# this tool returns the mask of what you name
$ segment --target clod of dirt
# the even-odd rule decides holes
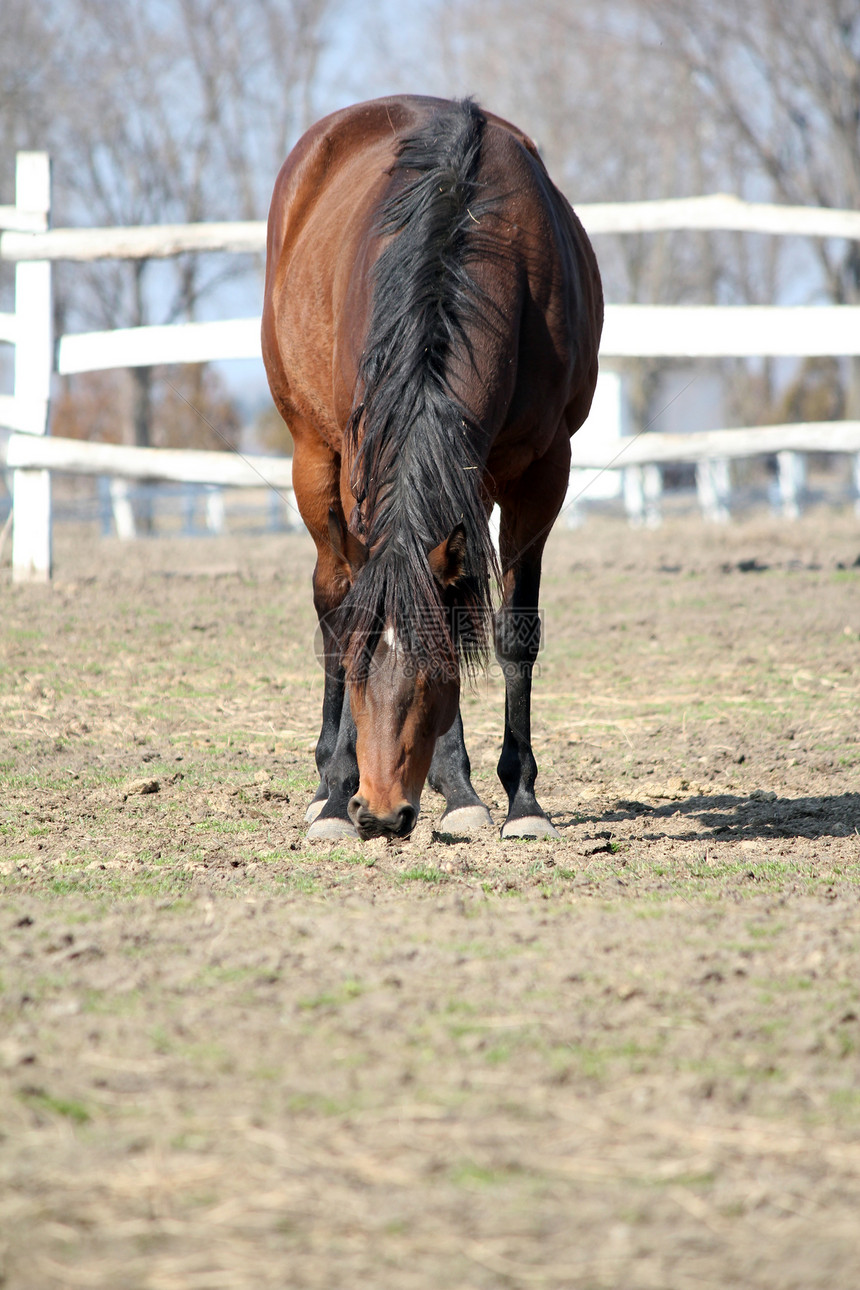
[[[648,787],[648,796],[658,800],[677,800],[689,793],[694,793],[698,792],[698,786],[692,784],[685,778],[674,778],[663,784],[655,784]]]
[[[156,779],[141,779],[128,783],[124,789],[124,798],[134,795],[144,795],[156,793],[160,791],[160,782]]]

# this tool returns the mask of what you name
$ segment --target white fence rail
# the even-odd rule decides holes
[[[651,357],[796,356],[860,355],[860,307],[675,306],[607,305],[600,355],[605,359],[647,355]],[[63,335],[58,344],[57,372],[64,375],[122,367],[260,357],[260,320],[254,318]]]
[[[244,458],[231,454],[130,448],[45,437],[52,371],[67,374],[131,366],[260,356],[258,318],[65,335],[58,340],[55,370],[51,326],[51,261],[90,261],[107,258],[167,257],[189,251],[261,253],[265,245],[265,223],[170,225],[123,229],[49,229],[50,185],[48,157],[40,153],[21,153],[16,169],[16,205],[0,207],[0,258],[15,263],[15,314],[0,314],[0,339],[15,345],[14,395],[0,397],[0,425],[14,431],[8,443],[6,464],[13,479],[13,578],[46,581],[50,575],[50,471],[109,475],[121,479],[162,479],[235,487],[259,486],[262,480],[280,491],[291,489],[291,463],[283,458]],[[601,357],[860,355],[860,308],[847,306],[809,308],[611,305],[607,307]],[[653,513],[661,463],[696,462],[700,501],[711,519],[725,518],[729,459],[776,453],[785,513],[797,510],[798,455],[812,450],[855,454],[855,482],[860,493],[860,422],[846,422],[617,439],[617,455],[609,462],[574,440],[574,468],[624,470],[626,503],[632,516],[644,521]],[[860,239],[860,212],[758,205],[719,195],[684,200],[579,206],[577,211],[590,235],[680,229],[704,229]]]
[[[639,356],[658,357],[703,357],[760,356],[767,357],[860,355],[860,306],[688,306],[608,305],[606,309],[601,355],[606,358]]]
[[[162,258],[193,251],[263,252],[266,239],[266,221],[146,226],[132,228],[48,229],[41,214],[23,211],[17,206],[0,206],[0,229],[9,230],[0,236],[0,258],[13,261],[70,259],[90,261],[107,258]],[[720,194],[703,197],[622,203],[577,204],[577,213],[590,235],[682,230],[734,231],[833,238],[860,239],[860,212],[808,207],[778,206],[746,202],[732,195]]]
[[[13,434],[6,445],[6,464],[8,469],[44,469],[79,475],[104,475],[131,480],[202,484],[221,487],[258,488],[264,485],[285,493],[292,489],[292,464],[290,458],[255,455],[241,456],[229,452],[136,447],[83,441],[52,436]]]
[[[260,318],[143,327],[102,332],[70,334],[62,337],[58,345],[57,372],[65,375],[122,367],[213,361],[228,359],[261,357]]]

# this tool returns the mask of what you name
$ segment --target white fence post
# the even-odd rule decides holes
[[[206,489],[205,503],[206,527],[212,534],[220,534],[225,531],[226,523],[226,510],[223,489],[212,486]]]
[[[126,541],[137,537],[134,513],[129,494],[128,480],[116,477],[112,477],[109,483],[109,493],[113,518],[118,539]]]
[[[785,519],[794,520],[800,516],[800,497],[806,483],[806,463],[804,455],[790,450],[777,452],[778,490],[782,515]]]
[[[51,266],[49,261],[18,262],[15,273],[16,339],[14,369],[14,400],[20,417],[19,428],[33,435],[46,434],[53,360],[52,337]],[[50,472],[44,469],[18,469],[13,472],[13,581],[48,582],[51,571],[51,495]],[[24,215],[40,216],[46,228],[50,207],[50,166],[47,154],[36,152],[18,153],[16,171],[16,206]]]
[[[652,463],[627,466],[623,471],[623,491],[624,503],[630,524],[635,527],[658,528],[662,521],[660,506],[663,490],[662,472],[660,466]]]
[[[728,459],[724,458],[699,460],[696,465],[696,485],[699,504],[705,519],[713,523],[727,523],[730,518],[728,499],[730,495],[730,472]]]

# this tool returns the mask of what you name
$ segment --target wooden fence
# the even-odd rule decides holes
[[[262,480],[282,492],[291,488],[290,460],[221,453],[139,449],[47,437],[50,386],[53,372],[69,374],[110,368],[260,356],[259,318],[75,334],[52,338],[51,261],[172,256],[187,251],[261,252],[265,245],[265,223],[170,225],[121,229],[50,229],[50,171],[45,153],[20,153],[16,166],[16,205],[0,207],[0,259],[15,262],[15,313],[0,315],[0,340],[14,344],[14,394],[0,396],[0,426],[12,431],[6,447],[6,466],[13,478],[13,576],[17,581],[48,580],[51,566],[50,471],[109,475],[121,479],[175,480],[230,487],[259,486]],[[758,307],[608,305],[601,358],[650,357],[860,355],[860,307]],[[741,457],[776,454],[785,513],[796,512],[801,455],[810,451],[854,454],[856,487],[860,494],[860,421],[671,435],[652,434],[618,439],[598,452],[573,440],[574,469],[623,470],[625,502],[632,519],[645,522],[653,515],[662,464],[695,462],[700,503],[710,519],[727,517],[728,462]],[[590,235],[677,229],[720,229],[860,240],[860,212],[758,205],[722,196],[654,202],[582,205],[577,210]]]

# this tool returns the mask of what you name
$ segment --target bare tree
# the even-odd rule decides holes
[[[264,217],[274,177],[290,145],[310,120],[317,67],[337,0],[143,0],[138,4],[117,4],[112,0],[46,0],[39,6],[8,0],[0,20],[0,63],[17,69],[0,104],[0,146],[8,153],[22,144],[47,148],[53,157],[55,223],[121,225]],[[226,281],[257,276],[260,268],[245,257],[187,255],[171,261],[127,261],[57,268],[56,291],[59,328],[136,326],[192,318]],[[154,409],[166,403],[152,368],[135,368],[132,418],[136,443],[149,443]]]
[[[746,173],[775,198],[793,203],[856,209],[860,206],[860,10],[855,0],[722,0],[718,6],[703,0],[647,0],[654,34],[685,68],[715,126],[743,157]],[[817,240],[813,246],[819,275],[805,273],[808,292],[836,303],[860,302],[860,246],[857,242]],[[846,402],[847,415],[860,417],[860,360],[851,361]]]
[[[513,0],[442,0],[445,21],[438,24],[452,88],[474,90],[494,109],[511,116],[531,131],[573,202],[694,195],[727,189],[755,199],[860,207],[860,10],[855,0],[641,0],[533,0],[526,8]],[[723,233],[671,233],[601,239],[598,249],[609,298],[619,301],[753,303],[806,296],[840,303],[860,299],[860,250],[856,243],[802,241]],[[726,361],[727,387],[738,417],[768,416],[762,402],[776,410],[779,400],[768,364],[754,372],[746,362]],[[636,363],[633,387],[640,425],[647,419],[660,365]],[[856,364],[848,406],[860,415],[860,365]]]

